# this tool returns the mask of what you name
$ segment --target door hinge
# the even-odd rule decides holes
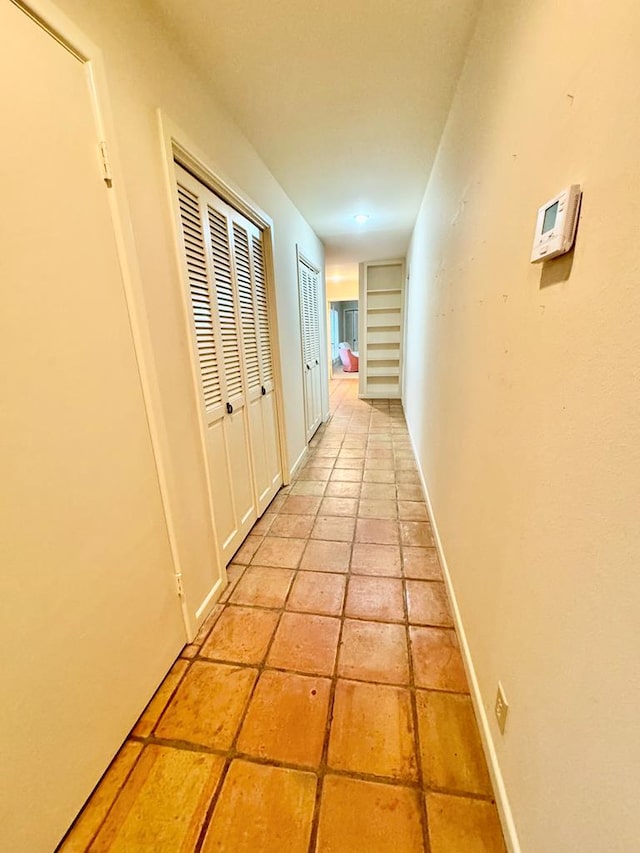
[[[174,576],[175,578],[178,596],[178,597],[182,598],[184,596],[184,592],[182,580],[182,575],[179,573]]]
[[[103,174],[103,179],[108,187],[112,187],[112,176],[111,165],[109,157],[108,147],[106,141],[99,141],[99,148]]]

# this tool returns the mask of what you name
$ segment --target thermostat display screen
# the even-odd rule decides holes
[[[545,210],[542,231],[543,234],[553,229],[556,222],[559,204],[558,201]]]

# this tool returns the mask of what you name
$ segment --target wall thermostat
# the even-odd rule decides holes
[[[532,264],[556,257],[569,251],[573,244],[575,236],[581,197],[581,189],[579,184],[572,184],[539,208],[531,258]]]

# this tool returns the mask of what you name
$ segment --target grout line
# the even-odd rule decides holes
[[[404,522],[429,523],[424,519],[377,519],[360,515],[363,501],[394,501],[399,517],[399,503],[425,504],[423,500],[413,501],[399,498],[400,487],[418,485],[415,462],[401,404],[379,401],[352,401],[343,395],[334,402],[329,421],[321,426],[310,443],[308,458],[287,489],[279,491],[277,508],[268,507],[266,511],[274,516],[264,533],[249,531],[260,540],[259,548],[267,537],[279,540],[304,539],[304,546],[295,566],[291,568],[262,566],[255,561],[257,548],[248,564],[232,563],[238,575],[229,585],[218,602],[221,609],[196,647],[196,654],[190,658],[178,658],[186,662],[185,671],[174,687],[148,737],[130,735],[125,742],[142,743],[142,748],[91,840],[97,836],[148,745],[154,744],[193,752],[203,752],[222,756],[225,761],[216,789],[208,805],[194,850],[200,853],[232,762],[236,759],[301,772],[313,772],[318,780],[310,831],[309,853],[316,848],[324,781],[327,774],[415,790],[419,794],[424,853],[431,851],[424,793],[429,792],[493,802],[493,796],[424,785],[418,721],[417,695],[425,692],[465,695],[469,692],[416,687],[411,642],[407,592],[409,582],[444,583],[444,578],[410,578],[405,571],[405,549],[419,547],[435,552],[434,546],[391,543],[399,551],[401,575],[371,574],[353,569],[353,546],[386,544],[356,542],[358,521],[392,521],[399,527]],[[328,760],[337,685],[340,680],[398,689],[410,696],[413,733],[412,743],[417,771],[416,781],[329,767]],[[252,755],[238,750],[237,745],[261,679],[266,672],[284,672],[329,681],[330,689],[320,762],[317,768]],[[219,749],[186,741],[158,738],[154,733],[196,662],[252,669],[257,674],[242,709],[229,749]],[[346,621],[403,627],[408,665],[408,683],[402,684],[338,675]],[[313,673],[267,664],[268,658],[286,613],[339,620],[339,629],[331,675]],[[226,608],[234,606],[279,614],[260,663],[240,662],[203,655],[202,650]],[[354,578],[399,579],[402,592],[403,617],[399,621],[366,616],[347,616],[347,598]],[[348,544],[349,551],[346,571],[310,569],[301,565],[310,542],[333,541],[313,538],[313,531],[319,518],[355,520],[353,533],[349,541],[337,540],[333,544]],[[293,589],[301,572],[311,575],[321,573],[345,578],[340,613],[319,613],[290,606]],[[290,572],[291,577],[281,604],[273,607],[257,603],[230,600],[251,568],[273,568]],[[276,519],[301,514],[313,518],[313,526],[306,536],[279,536],[271,531]],[[355,500],[356,513],[347,515],[334,515],[320,512],[324,498]],[[289,498],[317,498],[314,512],[283,513]],[[394,498],[362,498],[365,484],[375,493],[375,485],[393,486]],[[326,494],[330,483],[346,483],[357,496]],[[330,472],[327,480],[305,480],[304,473],[314,469],[325,469]],[[291,494],[298,483],[317,483],[307,487],[320,494]],[[452,626],[418,622],[415,626],[456,632]],[[359,479],[332,479],[336,471],[359,473]],[[385,463],[393,461],[393,469],[367,465],[374,461]],[[314,455],[323,449],[331,455],[326,457]],[[338,460],[354,466],[338,467]],[[383,482],[393,473],[392,483]]]
[[[410,630],[409,612],[406,579],[403,579],[403,600],[405,615],[405,635],[407,648],[409,671],[409,680],[411,688],[411,702],[413,725],[413,739],[418,776],[424,788],[424,774],[422,764],[422,755],[420,746],[419,727],[419,718],[417,706],[417,695]],[[430,853],[431,847],[429,832],[428,819],[426,808],[426,798],[423,793],[419,799],[420,815],[425,853]]]

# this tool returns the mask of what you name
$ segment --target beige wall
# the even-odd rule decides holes
[[[170,35],[162,30],[150,6],[117,0],[103,4],[73,0],[60,0],[58,5],[96,44],[103,53],[131,217],[143,291],[159,383],[162,416],[166,429],[168,451],[166,461],[182,569],[191,599],[199,603],[209,590],[215,558],[209,525],[203,462],[198,437],[198,423],[182,311],[181,294],[172,231],[173,225],[166,189],[157,111],[158,106],[191,140],[213,170],[256,202],[274,221],[278,321],[281,334],[283,394],[289,465],[293,465],[305,448],[305,437],[296,258],[296,246],[321,269],[324,265],[323,246],[281,188],[258,155],[217,101],[209,86],[203,85],[174,47]]]
[[[640,767],[638,650],[640,646],[640,566],[638,510],[640,506],[640,239],[640,9],[629,0],[606,4],[545,0],[501,0],[484,7],[414,233],[409,257],[410,287],[407,316],[406,412],[426,481],[523,850],[532,853],[627,851],[638,849]],[[583,183],[584,199],[575,254],[540,266],[528,263],[537,208],[571,181]],[[502,680],[511,707],[505,737],[499,735],[492,715],[497,680]]]
[[[353,264],[333,265],[328,265],[326,269],[327,302],[359,299],[358,263]]]

